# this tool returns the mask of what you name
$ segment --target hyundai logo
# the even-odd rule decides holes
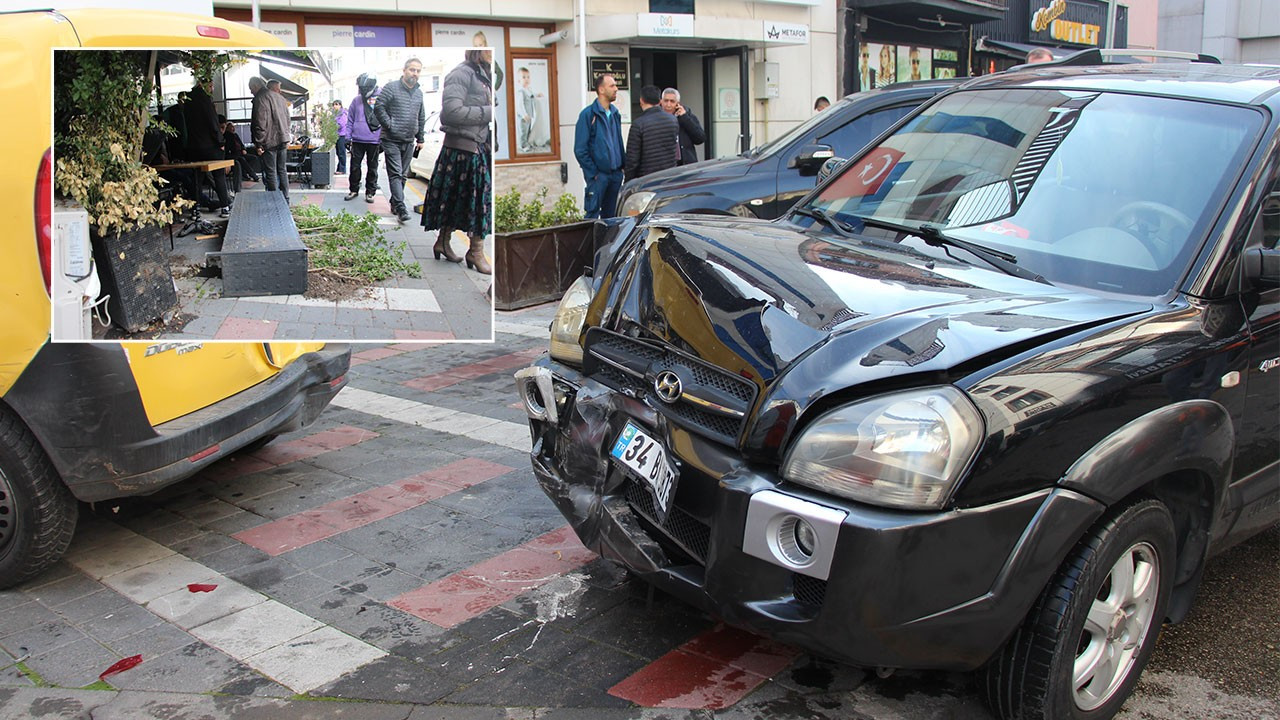
[[[682,384],[678,374],[668,370],[658,374],[654,381],[654,390],[659,399],[667,403],[674,403],[682,397]]]

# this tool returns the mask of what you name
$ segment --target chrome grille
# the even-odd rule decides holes
[[[598,328],[590,328],[585,345],[584,372],[590,377],[642,400],[681,427],[727,444],[735,445],[756,397],[757,386],[752,382],[657,341],[639,339]],[[671,402],[659,400],[653,385],[659,374],[670,371],[679,377],[682,392],[679,398]]]

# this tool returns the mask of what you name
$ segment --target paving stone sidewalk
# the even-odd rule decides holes
[[[432,250],[437,232],[423,230],[416,215],[411,222],[401,225],[390,212],[385,171],[380,168],[380,190],[372,204],[365,203],[363,195],[345,202],[346,178],[326,189],[291,188],[292,203],[318,206],[329,212],[374,213],[391,246],[405,243],[404,261],[418,263],[423,271],[418,279],[403,274],[375,284],[367,295],[339,301],[308,298],[300,295],[222,298],[222,279],[183,273],[177,279],[180,313],[195,318],[179,331],[160,335],[167,339],[318,339],[338,341],[453,340],[491,341],[492,337],[492,301],[484,295],[493,278],[468,269],[463,265],[434,260]],[[217,251],[219,241],[192,235],[175,239],[172,265],[176,268],[200,268],[207,252]],[[406,200],[411,206],[420,203],[425,190],[422,180],[410,180],[406,187]],[[451,246],[461,255],[468,241],[456,232]],[[262,192],[261,183],[245,182],[242,192]],[[491,262],[494,256],[493,235],[486,238],[486,253]]]
[[[0,592],[0,719],[36,717],[153,718],[189,717],[618,719],[629,718],[756,718],[987,719],[968,675],[903,671],[885,680],[731,628],[648,586],[582,548],[538,487],[528,466],[529,435],[513,390],[512,372],[543,352],[552,306],[499,315],[499,343],[487,345],[397,343],[356,346],[349,385],[313,426],[221,463],[154,496],[103,508],[82,521],[71,551],[52,571],[15,590]],[[1187,668],[1149,674],[1121,718],[1276,717],[1276,699],[1226,693]],[[99,678],[118,661],[138,655],[139,665]]]

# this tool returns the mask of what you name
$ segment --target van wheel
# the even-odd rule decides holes
[[[1019,629],[1000,652],[985,666],[980,688],[988,705],[999,718],[1024,720],[1049,719],[1101,720],[1112,717],[1126,700],[1153,651],[1165,614],[1174,574],[1175,537],[1172,519],[1166,507],[1156,500],[1143,500],[1109,513],[1087,533],[1068,556]]]
[[[63,556],[72,538],[77,519],[78,507],[76,500],[60,479],[45,453],[28,430],[10,413],[0,409],[0,590],[15,586],[35,576],[55,563]]]

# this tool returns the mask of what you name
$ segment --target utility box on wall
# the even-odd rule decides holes
[[[777,99],[780,95],[779,76],[779,63],[764,61],[755,63],[752,81],[752,86],[754,90],[754,99],[759,100]]]

